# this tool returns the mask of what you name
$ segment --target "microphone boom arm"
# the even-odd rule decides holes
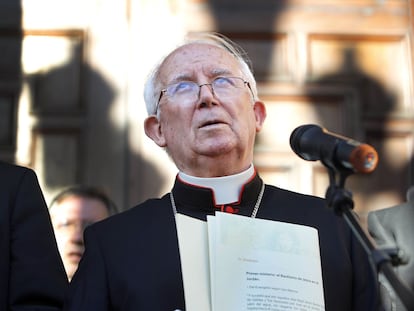
[[[383,250],[376,248],[362,228],[356,215],[353,211],[354,205],[351,192],[345,189],[345,183],[348,176],[354,173],[370,173],[376,168],[378,161],[378,155],[375,149],[369,145],[360,143],[352,139],[336,134],[328,132],[327,130],[317,125],[311,124],[307,124],[296,128],[292,133],[290,139],[290,144],[294,152],[300,157],[309,161],[313,161],[320,160],[324,166],[328,169],[330,184],[326,192],[326,199],[329,207],[333,208],[334,212],[343,218],[366,252],[372,266],[376,273],[382,272],[408,310],[414,310],[414,295],[409,288],[403,281],[399,279],[392,267],[390,255]]]
[[[326,193],[326,199],[329,207],[333,209],[339,216],[343,217],[346,222],[355,236],[359,241],[367,254],[371,263],[375,268],[377,273],[382,272],[385,277],[393,288],[403,304],[408,310],[414,310],[414,294],[409,288],[396,274],[391,262],[392,261],[390,255],[383,250],[376,247],[371,241],[363,230],[357,217],[353,211],[354,205],[351,192],[345,189],[345,183],[346,179],[351,173],[343,171],[339,172],[335,170],[331,167],[324,164],[327,168],[329,176],[330,184]]]

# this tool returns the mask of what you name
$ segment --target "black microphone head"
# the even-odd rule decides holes
[[[336,134],[328,132],[327,130],[317,125],[312,124],[308,124],[297,127],[292,133],[290,137],[290,144],[293,151],[300,157],[305,160],[312,161],[320,160],[326,166],[337,171],[348,172],[370,173],[375,169],[378,161],[378,155],[375,149],[367,144],[363,144],[352,139]]]
[[[314,142],[316,137],[323,133],[323,128],[317,125],[311,124],[306,124],[308,125],[303,125],[296,128],[292,133],[290,137],[290,145],[293,151],[300,157],[306,160],[311,161],[315,161],[320,159],[319,155],[319,150],[314,150],[318,146],[312,142]]]

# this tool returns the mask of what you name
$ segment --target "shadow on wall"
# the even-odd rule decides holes
[[[396,96],[388,91],[379,81],[364,72],[359,65],[354,47],[347,47],[342,50],[342,65],[339,70],[319,77],[311,82],[307,87],[310,91],[307,95],[309,102],[313,103],[321,121],[321,126],[325,126],[331,132],[342,131],[341,134],[372,145],[377,151],[379,155],[379,162],[375,171],[367,175],[356,174],[349,177],[346,186],[356,196],[360,196],[360,203],[366,203],[382,192],[393,192],[398,194],[403,202],[410,178],[410,160],[403,166],[397,168],[393,163],[393,157],[387,156],[386,147],[384,143],[387,136],[385,125],[391,114],[396,108]],[[344,116],[341,121],[347,132],[343,132],[343,129],[337,128],[338,124],[334,124],[335,118],[330,118],[323,110],[326,105],[336,104],[344,105]],[[364,216],[368,210],[367,206],[355,206]],[[384,208],[388,206],[375,206],[375,208]]]
[[[396,194],[403,200],[405,190],[408,186],[412,176],[410,160],[406,160],[406,164],[396,167],[394,158],[387,154],[384,142],[387,135],[385,125],[396,108],[396,95],[391,93],[379,81],[362,70],[352,44],[342,50],[342,66],[336,71],[310,80],[305,87],[309,92],[305,94],[314,107],[321,121],[321,125],[334,132],[339,130],[344,135],[359,139],[372,145],[377,149],[380,159],[377,169],[370,175],[355,175],[350,177],[347,183],[347,188],[354,192],[355,196],[360,198],[360,210],[366,212],[368,204],[380,204],[381,200],[375,197],[380,193],[388,193],[395,199]],[[248,53],[252,61],[255,74],[258,82],[271,80],[275,68],[271,68],[272,56],[277,41],[274,36],[280,34],[275,27],[281,14],[287,7],[288,1],[209,0],[208,4],[211,9],[217,30],[242,45]],[[331,110],[333,104],[345,105],[343,121],[343,128],[338,128],[337,122],[331,126],[333,118],[327,115],[326,109]]]
[[[208,0],[208,4],[211,10],[216,27],[217,32],[221,33],[238,43],[245,49],[251,59],[256,79],[263,80],[270,75],[272,68],[266,64],[271,64],[274,45],[261,45],[260,51],[251,50],[251,47],[256,50],[258,46],[256,43],[263,39],[274,38],[275,30],[275,26],[279,15],[286,6],[287,0],[270,1],[266,0],[258,0],[254,1],[244,0]],[[254,42],[253,45],[249,45],[249,41]],[[260,63],[266,65],[258,67]]]
[[[42,185],[46,193],[52,196],[61,189],[74,184],[87,184],[97,186],[105,190],[122,211],[139,202],[130,202],[130,184],[131,174],[139,174],[145,170],[145,174],[151,176],[151,187],[146,186],[144,194],[140,194],[141,189],[138,185],[132,187],[133,191],[137,191],[140,198],[157,194],[158,187],[163,183],[161,176],[155,167],[146,161],[138,154],[132,154],[128,146],[126,125],[121,126],[114,124],[111,115],[115,105],[126,105],[126,103],[116,103],[116,91],[102,75],[83,61],[83,47],[81,40],[73,45],[69,60],[64,64],[49,71],[36,73],[26,77],[26,82],[29,86],[31,95],[32,111],[38,120],[38,124],[32,133],[33,143],[34,168],[40,172]],[[136,168],[129,167],[129,163],[137,164]],[[148,180],[142,181],[148,184]]]

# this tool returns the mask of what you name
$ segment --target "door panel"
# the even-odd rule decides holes
[[[411,2],[405,1],[280,1],[276,7],[262,1],[252,8],[250,1],[188,1],[192,14],[187,20],[187,28],[194,31],[211,30],[222,32],[236,41],[247,50],[253,62],[261,98],[267,104],[268,117],[263,130],[259,135],[255,151],[255,164],[266,181],[292,190],[324,196],[328,183],[327,172],[321,164],[316,162],[307,162],[299,158],[290,150],[289,137],[294,127],[308,123],[316,123],[332,131],[373,145],[379,153],[380,163],[374,173],[369,175],[354,175],[349,178],[347,185],[354,194],[355,209],[363,219],[369,210],[383,208],[404,201],[405,191],[412,182],[412,149],[413,127],[411,26],[413,17],[409,15]]]
[[[23,1],[23,32],[19,28],[19,5],[0,9],[0,45],[7,61],[0,61],[1,72],[9,72],[9,80],[0,75],[0,156],[32,167],[39,173],[42,186],[48,197],[65,185],[71,183],[84,183],[103,186],[123,210],[147,198],[163,194],[170,189],[176,170],[166,154],[145,136],[141,123],[146,115],[142,97],[142,85],[151,64],[185,34],[200,31],[219,31],[239,43],[249,53],[258,82],[259,94],[267,106],[268,118],[256,142],[255,163],[266,182],[297,191],[324,196],[328,183],[326,169],[318,162],[303,161],[289,147],[289,136],[296,126],[314,122],[332,131],[373,145],[379,153],[380,162],[375,172],[369,175],[352,175],[347,185],[354,194],[356,209],[363,219],[368,211],[399,203],[405,199],[405,191],[413,181],[412,157],[413,153],[414,118],[412,67],[413,30],[412,1],[402,0],[377,1],[371,0],[297,0],[259,1],[231,0],[81,1],[64,1],[42,0],[42,6],[53,11],[53,19],[44,18],[31,1]],[[23,41],[23,85],[21,89],[17,80],[19,68],[15,61]],[[168,27],[160,27],[160,20],[168,23]]]

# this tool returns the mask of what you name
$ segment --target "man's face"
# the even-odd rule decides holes
[[[254,102],[249,86],[245,84],[231,96],[222,97],[215,95],[209,85],[201,86],[198,100],[175,102],[166,95],[162,97],[159,106],[158,136],[154,141],[159,145],[166,148],[180,170],[193,175],[207,177],[205,170],[206,161],[214,160],[229,169],[228,173],[237,173],[247,168],[252,162],[254,141],[256,132],[260,130],[265,117],[265,109],[262,102]],[[167,58],[160,70],[160,79],[163,87],[182,81],[192,81],[198,84],[211,83],[216,77],[239,77],[245,80],[237,60],[226,51],[218,47],[200,43],[185,46],[177,50]]]
[[[56,204],[51,208],[50,213],[59,250],[69,279],[71,279],[76,270],[81,257],[84,251],[83,234],[85,227],[109,216],[108,210],[104,203],[97,199],[73,196],[69,196],[59,203]]]

